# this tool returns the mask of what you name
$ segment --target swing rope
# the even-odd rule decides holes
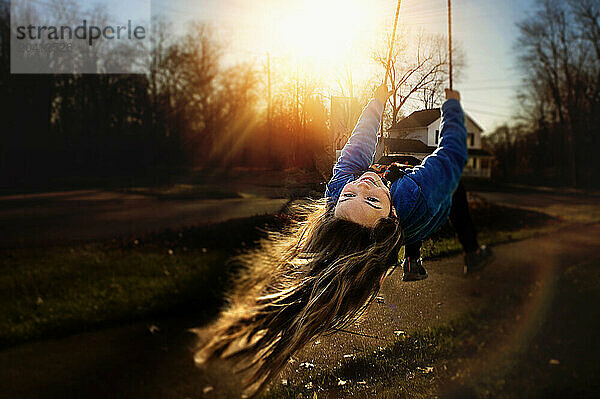
[[[393,51],[393,46],[395,39],[401,3],[401,0],[398,0],[393,29],[391,39],[390,37],[390,42],[388,55],[385,68],[387,69],[385,71],[384,84],[387,85],[388,77],[389,76],[391,80],[390,64]],[[380,126],[380,136],[383,137],[383,114],[385,114],[385,109],[387,101],[383,105],[383,111]]]
[[[448,11],[447,9],[448,17],[448,36],[449,58],[449,86],[450,90],[453,90],[453,78],[452,55],[452,38],[451,19],[451,0],[448,0]]]
[[[395,39],[400,8],[401,4],[401,0],[398,0],[393,29],[392,34],[390,41],[389,50],[386,65],[386,71],[384,80],[384,84],[387,84],[387,79],[390,74],[390,66],[393,49],[393,46]]]

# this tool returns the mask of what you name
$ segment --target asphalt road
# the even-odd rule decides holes
[[[573,194],[562,194],[547,192],[529,192],[525,193],[511,192],[477,192],[476,194],[491,202],[502,205],[545,213],[556,218],[570,222],[589,223],[595,223],[600,222],[600,196],[595,195]]]
[[[287,200],[257,197],[233,199],[187,200],[165,200],[148,196],[127,194],[118,192],[101,190],[81,190],[76,191],[22,195],[4,196],[0,197],[0,247],[31,246],[48,245],[111,239],[122,236],[129,237],[168,228],[176,228],[193,225],[225,221],[231,219],[276,212]]]

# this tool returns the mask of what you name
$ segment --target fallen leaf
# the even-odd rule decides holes
[[[215,389],[211,386],[209,385],[203,388],[203,394],[207,394],[213,391]]]
[[[313,383],[311,382],[307,382],[309,383],[305,384],[305,388],[310,389],[312,389],[313,385]]]
[[[336,385],[341,386],[342,386],[346,384],[347,382],[347,381],[339,379],[338,380],[338,384]]]
[[[309,362],[304,362],[300,364],[299,367],[303,367],[308,369],[310,368],[314,368],[314,364],[313,364]]]
[[[281,382],[281,384],[285,386],[288,385],[288,380],[286,379],[282,379]]]
[[[377,303],[385,303],[385,300],[383,296],[377,296],[375,299]]]
[[[154,334],[160,331],[160,328],[158,326],[154,325],[150,325],[148,328],[149,332],[152,334]]]
[[[432,373],[434,370],[434,368],[430,366],[427,366],[423,368],[421,367],[417,367],[417,370],[421,371],[422,373],[427,374]]]
[[[549,364],[552,365],[559,365],[560,363],[560,361],[556,359],[550,359]]]

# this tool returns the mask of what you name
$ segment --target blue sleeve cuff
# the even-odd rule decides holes
[[[452,112],[459,113],[463,114],[463,110],[461,105],[459,101],[455,99],[448,99],[443,103],[442,108],[442,113]]]

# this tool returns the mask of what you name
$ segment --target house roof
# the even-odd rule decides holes
[[[436,108],[432,109],[428,109],[414,112],[407,117],[399,121],[390,127],[390,130],[400,129],[425,127],[428,126],[436,120],[441,116],[440,108]]]
[[[432,109],[428,109],[424,110],[416,111],[412,113],[407,117],[397,122],[390,127],[389,130],[407,129],[416,128],[421,128],[426,127],[440,118],[441,114],[440,108],[436,108]],[[465,114],[465,117],[469,119],[479,130],[483,131],[480,125],[469,116],[470,115]]]

